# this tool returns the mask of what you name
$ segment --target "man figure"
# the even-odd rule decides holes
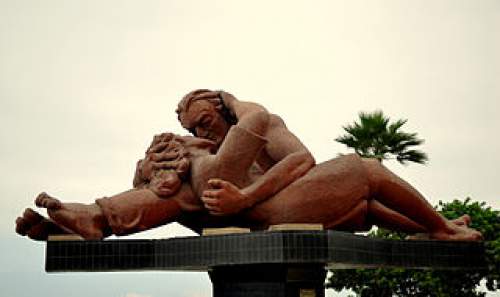
[[[208,181],[212,188],[204,192],[202,199],[210,213],[216,215],[230,215],[251,207],[271,197],[305,174],[316,165],[310,152],[293,133],[289,131],[282,119],[276,115],[270,114],[267,129],[263,135],[268,141],[256,158],[256,163],[264,173],[250,186],[240,189],[229,183],[219,179]],[[177,111],[179,119],[182,125],[196,136],[213,140],[220,146],[226,136],[230,126],[257,112],[266,111],[263,107],[255,103],[240,101],[227,92],[199,89],[189,93],[180,101]],[[351,210],[349,216],[344,217],[342,223],[337,225],[336,229],[370,229],[373,222],[385,222],[390,229],[393,224],[400,226],[405,225],[404,229],[415,232],[425,229],[408,217],[400,216],[399,210],[390,209],[391,203],[381,203],[373,198],[365,204],[359,204]],[[421,200],[428,204],[423,197],[409,185],[403,184],[405,191],[412,194],[412,201]],[[470,225],[470,219],[467,215],[453,222],[460,225]],[[390,197],[397,195],[397,187],[388,187]],[[371,160],[362,160],[365,166],[376,167]],[[370,212],[371,220],[358,220]],[[376,172],[387,172],[379,170]]]
[[[282,119],[274,114],[269,114],[269,122],[263,136],[269,140],[257,156],[255,169],[265,173],[256,182],[246,188],[240,189],[226,185],[225,189],[221,189],[223,183],[219,179],[208,181],[215,191],[207,190],[202,198],[210,212],[215,215],[231,215],[248,208],[272,196],[306,173],[311,168],[315,165],[315,160],[309,151],[295,135],[289,131]],[[230,126],[259,112],[267,112],[264,107],[254,103],[239,101],[232,95],[226,92],[214,92],[207,90],[195,90],[184,97],[179,104],[177,109],[178,117],[182,125],[196,136],[213,140],[219,147],[225,138]]]

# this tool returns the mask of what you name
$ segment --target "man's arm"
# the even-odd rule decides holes
[[[315,160],[307,149],[294,134],[289,131],[283,121],[278,116],[270,115],[270,123],[264,134],[268,142],[263,153],[271,160],[270,168],[266,168],[265,174],[259,178],[251,185],[245,188],[240,189],[233,184],[227,181],[219,179],[214,179],[209,181],[209,185],[213,189],[205,191],[203,199],[206,198],[203,202],[209,201],[212,213],[218,215],[225,215],[235,213],[252,206],[259,202],[269,198],[309,171],[315,164]],[[251,129],[252,122],[245,120],[266,109],[255,103],[240,101],[230,94],[223,92],[204,93],[205,97],[217,95],[222,99],[225,106],[237,117],[238,121],[237,126],[244,125],[248,125],[246,129]]]
[[[239,121],[237,125],[231,127],[225,138],[214,159],[215,169],[215,175],[220,178],[208,180],[208,185],[210,189],[203,191],[201,199],[211,214],[216,215],[226,215],[236,213],[245,208],[248,200],[240,191],[236,185],[246,184],[248,180],[248,172],[260,152],[267,142],[261,135],[267,131],[267,127],[269,120],[269,114],[266,112],[256,112],[248,115]]]
[[[266,112],[255,112],[239,121],[237,125],[231,127],[215,156],[215,164],[217,164],[218,172],[223,175],[222,177],[240,176],[243,172],[246,174],[260,152],[267,142],[267,141],[262,135],[266,132],[269,121],[269,114]]]
[[[220,91],[218,95],[221,99],[223,103],[235,116],[238,120],[238,122],[255,113],[263,111],[267,111],[262,105],[252,102],[245,101],[241,101],[228,92]]]
[[[222,91],[206,91],[195,96],[195,100],[208,100],[220,108],[226,107],[232,115],[236,117],[238,126],[262,136],[264,136],[267,130],[267,127],[269,123],[270,115],[266,109],[262,105],[251,102],[241,101],[228,92]]]
[[[250,207],[261,201],[265,200],[272,196],[308,172],[311,168],[315,166],[315,161],[312,155],[296,136],[288,130],[281,118],[273,115],[272,124],[269,126],[267,136],[268,142],[263,153],[267,155],[274,163],[268,170],[253,183],[241,191],[248,199],[247,207]]]
[[[275,162],[268,170],[253,183],[246,187],[241,189],[232,183],[226,180],[218,178],[207,181],[212,189],[204,191],[202,199],[213,215],[227,215],[236,213],[244,209],[252,206],[271,197],[308,172],[315,164],[315,160],[305,146],[289,131],[279,117],[274,118],[268,132],[268,142],[265,148],[265,154]]]

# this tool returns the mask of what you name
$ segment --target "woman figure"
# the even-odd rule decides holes
[[[46,219],[35,211],[29,208],[16,221],[16,233],[37,240],[46,240],[49,234],[59,234],[76,233],[87,239],[98,239],[111,235],[125,235],[153,228],[174,221],[178,221],[199,233],[204,226],[221,226],[228,223],[228,219],[214,218],[209,215],[198,196],[193,193],[206,190],[208,177],[218,176],[216,156],[211,154],[216,148],[215,142],[199,138],[165,133],[155,137],[152,144],[146,153],[146,158],[138,162],[134,184],[134,189],[109,197],[98,199],[93,204],[63,203],[45,193],[41,193],[34,201],[37,206],[46,208],[51,220]],[[243,129],[249,128],[260,134],[267,124],[267,114],[261,113],[249,117],[238,125]],[[250,166],[254,157],[250,156],[250,160],[238,162]],[[251,182],[250,177],[245,177],[239,181],[247,184]],[[194,174],[189,175],[190,164],[193,164]],[[189,181],[184,181],[188,177]]]

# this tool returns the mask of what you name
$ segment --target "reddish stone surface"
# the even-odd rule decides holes
[[[143,159],[138,161],[132,190],[110,197],[98,199],[95,204],[63,203],[43,192],[36,200],[36,206],[47,208],[51,221],[29,210],[16,220],[16,231],[33,239],[43,240],[49,232],[76,233],[88,239],[99,239],[111,234],[122,235],[138,232],[171,222],[176,221],[198,232],[205,227],[239,226],[262,230],[271,224],[290,223],[322,223],[326,229],[353,230],[367,230],[373,225],[414,233],[427,233],[429,238],[444,240],[480,240],[482,234],[468,227],[471,219],[467,216],[450,222],[436,212],[420,193],[377,161],[353,155],[343,156],[318,164],[307,149],[293,133],[288,130],[281,118],[255,103],[240,101],[230,94],[222,91],[196,90],[186,95],[179,104],[177,111],[181,125],[193,133],[194,137],[166,133],[155,136]]]

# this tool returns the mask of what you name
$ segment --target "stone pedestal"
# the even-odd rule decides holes
[[[252,265],[242,265],[215,267],[208,272],[213,285],[213,297],[324,297],[324,284],[326,276],[326,271],[323,265],[292,265],[270,264],[256,264]]]
[[[213,284],[213,297],[324,297],[324,283],[327,269],[396,267],[409,268],[465,270],[486,268],[483,242],[400,241],[371,238],[335,231],[275,231],[152,240],[51,241],[47,242],[46,264],[46,272],[91,271],[173,270],[180,271],[208,271]]]
[[[48,241],[46,253],[46,272],[78,271],[175,270],[192,271],[209,271],[219,267],[265,265],[256,267],[300,267],[319,266],[331,269],[392,267],[460,270],[467,269],[481,269],[485,267],[483,242],[399,241],[365,237],[337,231],[280,231],[276,232],[255,232],[243,234],[233,234],[212,236],[188,237],[153,240],[136,240],[126,239],[95,241]]]

